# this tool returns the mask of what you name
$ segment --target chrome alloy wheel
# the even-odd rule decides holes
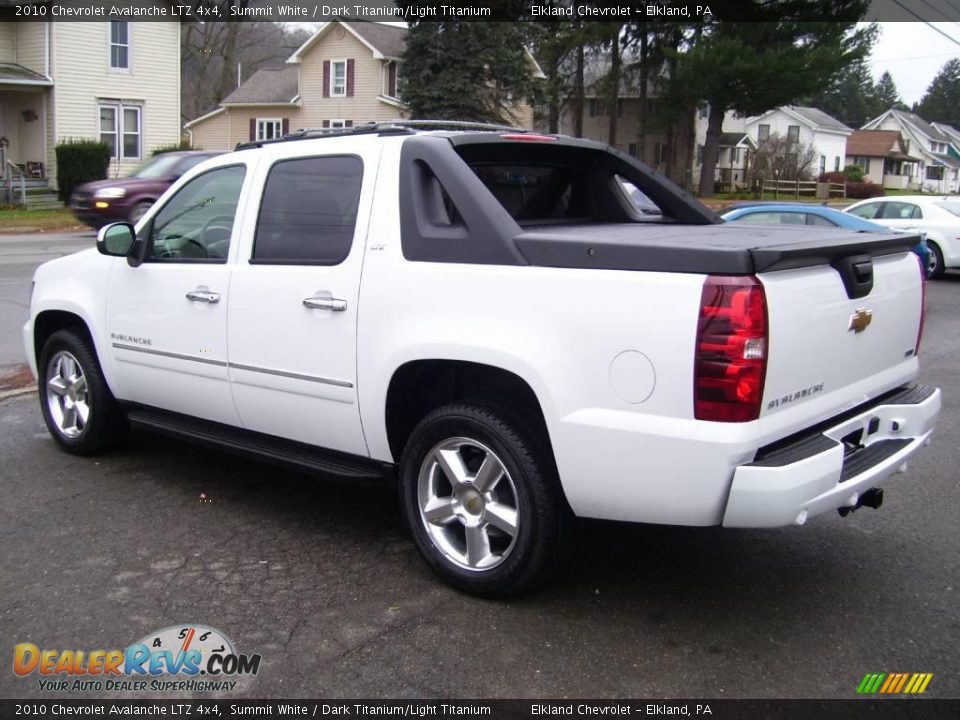
[[[443,441],[426,454],[418,476],[418,502],[421,520],[432,543],[450,561],[461,568],[476,571],[488,570],[501,564],[513,550],[519,530],[519,502],[515,485],[503,463],[491,449],[474,440],[458,437]]]
[[[51,417],[60,433],[67,438],[75,439],[81,435],[89,420],[90,411],[87,382],[79,363],[69,351],[59,351],[51,359],[47,367],[46,378],[46,398]]]

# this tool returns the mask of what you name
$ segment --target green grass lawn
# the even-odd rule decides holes
[[[27,210],[19,209],[0,209],[0,233],[12,233],[42,231],[76,229],[86,227],[76,219],[69,209],[58,209]]]

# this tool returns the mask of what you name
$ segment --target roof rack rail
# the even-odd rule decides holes
[[[422,128],[434,127],[435,128],[448,128],[470,130],[503,131],[509,132],[526,133],[530,132],[529,130],[508,125],[468,121],[457,121],[426,119],[422,120],[400,120],[387,121],[383,124],[391,124],[399,127]]]
[[[252,149],[274,144],[309,139],[350,136],[370,134],[414,134],[415,130],[431,129],[451,129],[499,132],[528,133],[529,130],[512,126],[478,122],[437,120],[408,120],[398,119],[378,122],[373,121],[348,128],[301,128],[281,137],[265,140],[250,141],[236,144],[235,150]]]

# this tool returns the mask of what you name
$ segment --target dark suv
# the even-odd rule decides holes
[[[214,152],[194,151],[163,153],[147,161],[128,177],[89,182],[77,187],[70,198],[70,207],[79,220],[95,229],[109,223],[124,220],[136,223],[165,190],[185,172],[201,162],[218,154]]]

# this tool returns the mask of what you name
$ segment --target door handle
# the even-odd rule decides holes
[[[203,302],[211,304],[217,304],[220,300],[220,294],[205,289],[201,289],[197,289],[186,293],[186,299],[192,301]]]
[[[310,297],[303,300],[303,306],[309,309],[313,309],[328,310],[338,312],[346,311],[347,305],[347,301],[340,299],[324,297]]]

